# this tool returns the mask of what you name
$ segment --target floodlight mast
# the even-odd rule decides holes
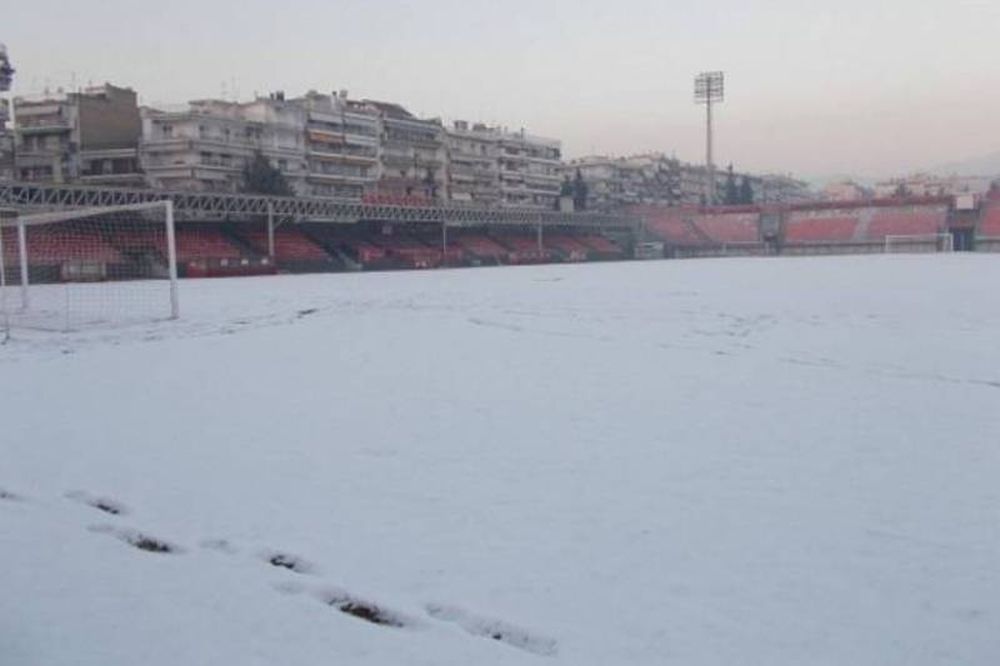
[[[713,105],[724,101],[724,73],[720,71],[713,71],[700,73],[695,79],[695,103],[706,105],[707,119],[706,144],[706,168],[707,172],[706,185],[706,205],[714,205],[716,201],[715,167],[713,157]]]

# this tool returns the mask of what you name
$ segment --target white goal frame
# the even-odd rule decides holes
[[[10,242],[9,233],[0,233],[0,335],[3,341],[9,340],[12,323],[12,316],[15,312],[24,313],[31,309],[31,286],[29,270],[30,259],[27,238],[27,230],[32,227],[121,213],[163,210],[167,256],[167,277],[169,281],[169,310],[166,317],[172,321],[180,317],[177,256],[174,211],[173,203],[170,199],[153,202],[101,207],[91,207],[15,216],[11,218],[0,217],[0,232],[16,229],[16,238],[18,266],[16,273],[19,279],[20,305],[13,309],[7,294],[13,287],[8,279],[8,268],[5,264],[5,242]]]
[[[935,252],[943,252],[947,253],[954,252],[954,240],[951,233],[933,233],[929,234],[916,234],[886,235],[884,239],[883,252],[887,254],[894,253],[893,245],[908,246],[913,247],[918,246],[933,247]],[[903,250],[900,252],[907,252],[907,250]]]

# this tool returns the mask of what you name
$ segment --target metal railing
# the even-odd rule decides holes
[[[354,223],[363,220],[402,223],[433,223],[451,226],[561,226],[608,230],[633,230],[639,227],[639,218],[598,213],[565,213],[528,208],[486,207],[456,203],[422,206],[409,206],[363,203],[358,200],[311,197],[277,197],[260,195],[193,192],[16,182],[0,182],[0,208],[26,210],[133,205],[165,200],[173,201],[175,213],[179,219],[191,220],[221,218],[236,220],[272,215],[300,220]]]

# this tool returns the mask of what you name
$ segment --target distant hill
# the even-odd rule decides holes
[[[930,169],[931,174],[948,175],[956,174],[962,176],[1000,176],[1000,151],[955,162],[938,165]]]

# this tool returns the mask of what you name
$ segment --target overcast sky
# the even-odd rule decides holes
[[[820,9],[807,0],[715,0],[711,2],[660,0],[249,0],[226,2],[213,0],[0,0],[0,42],[5,42],[17,71],[16,88],[23,92],[106,80],[137,89],[146,104],[238,94],[244,99],[279,88],[294,96],[308,90],[348,89],[352,96],[398,101],[420,115],[485,121],[562,139],[567,157],[663,150],[691,162],[704,159],[704,114],[692,101],[692,77],[701,70],[720,69],[727,73],[727,99],[717,114],[717,162],[747,169],[811,175],[845,173],[880,177],[1000,150],[1000,0],[842,0]]]

